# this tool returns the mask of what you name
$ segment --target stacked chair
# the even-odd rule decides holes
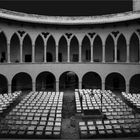
[[[0,94],[0,114],[4,113],[5,110],[13,103],[14,103],[15,100],[21,95],[21,91],[17,91],[13,93],[10,93]]]
[[[8,137],[33,138],[60,138],[61,134],[62,114],[63,94],[63,92],[45,92],[39,91],[41,92],[31,92],[14,108],[12,110],[5,118],[4,120],[1,120],[0,125],[0,136],[5,137],[10,136]]]
[[[98,137],[96,138],[113,137],[123,137],[136,136],[140,136],[140,114],[133,114],[133,110],[118,97],[115,94],[109,90],[105,90],[103,91],[99,89],[93,89],[95,90],[87,89],[82,89],[77,90],[75,90],[75,95],[76,107],[77,113],[79,113],[83,110],[85,110],[100,109],[105,116],[106,114],[106,119],[92,119],[79,121],[79,130],[80,138],[93,138]],[[80,100],[80,96],[82,96],[82,107],[80,103],[79,105]],[[101,102],[101,97],[102,99],[102,105]]]
[[[124,98],[128,103],[129,104],[133,107],[139,110],[140,112],[140,94],[132,93],[133,94],[130,93],[122,92],[122,94]]]

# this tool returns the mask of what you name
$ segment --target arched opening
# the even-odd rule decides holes
[[[140,74],[137,74],[133,76],[130,80],[130,93],[140,93]]]
[[[41,36],[39,35],[36,40],[35,43],[35,62],[43,62],[44,60],[44,42]]]
[[[28,34],[24,37],[23,44],[23,62],[32,62],[32,42],[30,36]]]
[[[7,62],[7,41],[5,36],[3,32],[1,32],[0,35],[0,62],[2,63]]]
[[[56,89],[56,80],[54,75],[50,72],[43,72],[39,74],[36,79],[36,90],[39,91],[55,91]]]
[[[8,93],[8,82],[6,78],[6,77],[1,74],[0,75],[0,94]]]
[[[102,81],[101,83],[101,78],[97,73],[93,72],[88,72],[83,76],[82,81],[82,88],[85,89],[101,89],[101,85]]]
[[[66,62],[67,60],[67,41],[65,37],[63,35],[59,41],[58,52],[58,61],[61,62]]]
[[[114,62],[114,41],[111,35],[109,35],[106,40],[105,47],[105,61],[108,62]]]
[[[10,44],[10,58],[11,62],[13,62],[18,63],[20,60],[20,41],[18,35],[15,33],[14,33],[11,39]]]
[[[64,72],[63,75],[62,73],[59,79],[59,90],[61,91],[72,90],[72,91],[78,88],[78,81],[79,83],[78,76],[76,75],[77,74],[71,71],[66,71],[68,72]]]
[[[139,62],[139,41],[138,37],[135,33],[131,36],[130,45],[130,62]]]
[[[82,42],[82,61],[85,62],[90,62],[91,58],[91,47],[89,38],[86,36],[85,36]]]
[[[120,62],[126,62],[126,53],[127,49],[125,48],[127,48],[126,44],[126,40],[124,36],[121,34],[118,39],[117,44],[117,61]]]
[[[12,82],[12,92],[21,90],[22,91],[31,91],[32,89],[32,79],[30,75],[26,73],[22,72],[17,74],[13,77]]]
[[[79,60],[79,44],[77,38],[75,36],[71,39],[70,46],[70,61],[73,62],[78,62]]]
[[[94,62],[101,62],[102,60],[102,42],[101,38],[97,35],[94,40],[93,47],[93,58]]]
[[[47,42],[47,62],[54,62],[55,60],[56,48],[55,41],[53,37],[54,36],[50,36]],[[51,55],[50,56],[50,54],[51,54]],[[53,57],[50,57],[51,56]]]
[[[106,90],[119,91],[117,92],[125,91],[126,87],[125,80],[123,76],[121,74],[117,73],[112,73],[108,75],[105,80],[105,88]]]

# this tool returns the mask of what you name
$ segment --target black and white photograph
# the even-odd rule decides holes
[[[140,0],[0,0],[0,139],[24,140],[55,139],[115,139],[140,139]]]

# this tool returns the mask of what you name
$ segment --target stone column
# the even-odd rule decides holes
[[[114,62],[117,63],[117,42],[115,40],[115,48],[114,53],[115,57]]]
[[[13,92],[11,90],[11,83],[9,81],[8,86],[8,93],[9,93]]]
[[[93,43],[91,43],[91,64],[93,61]]]
[[[82,47],[80,43],[79,45],[79,64],[81,61],[82,49]]]
[[[139,43],[139,57],[138,55],[139,59],[138,57],[139,60],[139,64],[140,62],[140,40]]]
[[[103,48],[102,57],[102,62],[105,63],[105,44],[103,44]]]
[[[129,63],[131,61],[129,60],[130,58],[129,54],[130,56],[129,44],[127,44],[127,58],[126,62]]]
[[[20,63],[24,62],[23,61],[23,51],[22,40],[20,40]]]
[[[102,90],[105,90],[105,81],[103,81],[102,84]]]
[[[36,89],[36,82],[34,80],[32,83],[32,89],[35,93]]]
[[[7,45],[7,62],[10,63],[10,42],[8,42]]]
[[[56,92],[59,92],[59,81],[56,81]]]
[[[58,43],[56,46],[56,62],[58,62]]]
[[[46,53],[47,45],[46,47],[47,44],[45,40],[44,45],[44,63],[46,63],[46,59],[47,57],[46,58],[47,51]]]
[[[129,93],[129,83],[127,83],[126,86],[126,93]]]
[[[82,81],[79,81],[79,89],[82,89]]]
[[[68,41],[68,45],[67,52],[67,61],[69,64],[70,60],[70,41]]]
[[[36,62],[35,61],[35,44],[32,44],[32,63]]]

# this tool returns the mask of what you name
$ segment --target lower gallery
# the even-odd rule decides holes
[[[83,17],[67,17],[34,15],[0,9],[0,138],[62,138],[106,138],[139,137],[140,135],[140,73],[140,11],[132,11],[123,13],[97,16]]]

